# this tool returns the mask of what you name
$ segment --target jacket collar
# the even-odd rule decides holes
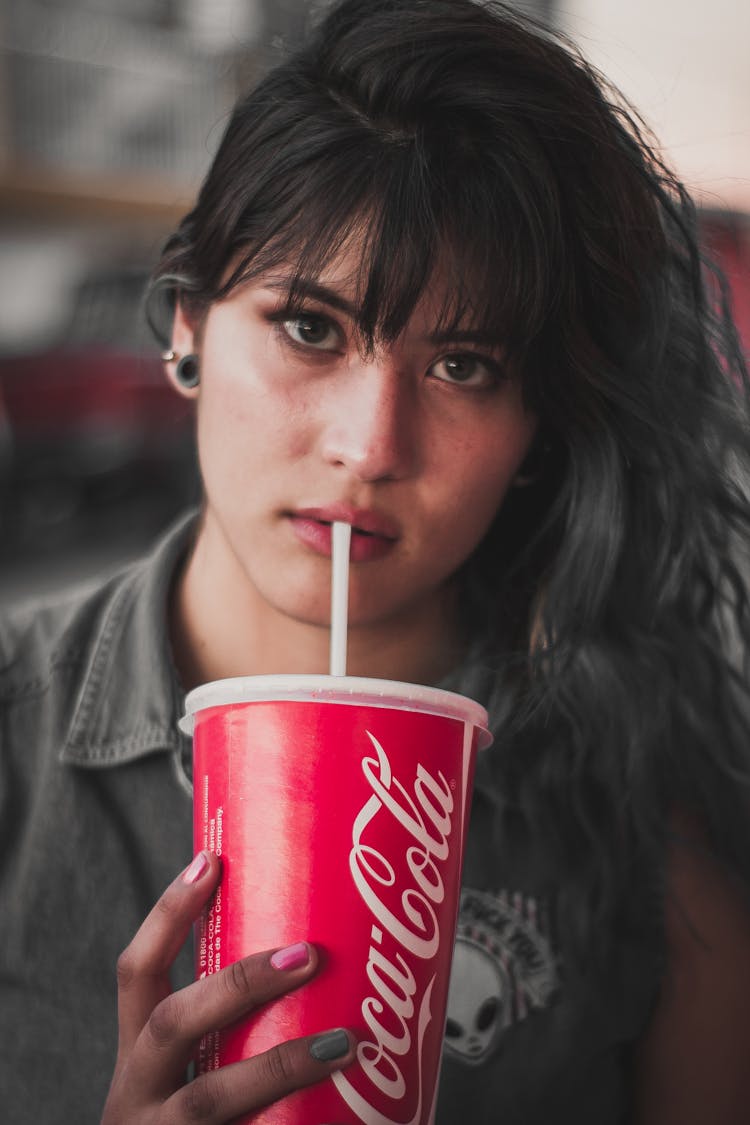
[[[158,751],[179,751],[183,741],[176,724],[182,712],[183,695],[172,659],[168,631],[168,598],[173,577],[192,540],[196,513],[190,513],[169,530],[150,554],[107,583],[88,642],[88,651],[61,754],[61,762],[90,767],[104,767],[126,763]]]
[[[113,766],[130,762],[156,752],[189,751],[189,741],[176,727],[184,708],[184,696],[171,655],[168,632],[168,600],[174,574],[191,546],[196,524],[196,513],[191,512],[168,531],[149,556],[134,564],[108,585],[108,596],[101,601],[96,630],[61,754],[61,761],[91,768]],[[493,690],[495,677],[490,666],[474,658],[452,674],[439,686],[460,692],[489,706],[491,719],[497,720],[498,701]],[[491,750],[478,754],[475,788],[488,794],[495,792],[489,771]]]

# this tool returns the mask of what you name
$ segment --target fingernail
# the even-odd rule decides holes
[[[309,1054],[318,1061],[330,1061],[348,1053],[350,1046],[349,1038],[345,1030],[339,1029],[323,1033],[315,1037],[309,1044]]]
[[[182,881],[187,884],[195,884],[205,872],[210,864],[207,855],[201,851],[194,858],[190,864],[185,870],[182,875]]]
[[[270,957],[270,963],[275,969],[287,971],[301,967],[308,964],[310,957],[309,948],[306,942],[300,942],[278,950]]]

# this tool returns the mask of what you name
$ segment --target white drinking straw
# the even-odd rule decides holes
[[[346,676],[348,604],[349,562],[351,535],[351,524],[334,522],[332,526],[332,572],[331,603],[330,674],[334,676]]]

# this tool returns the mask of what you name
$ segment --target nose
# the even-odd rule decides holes
[[[412,471],[416,454],[415,442],[416,410],[410,379],[393,362],[386,359],[369,363],[363,361],[349,367],[328,400],[323,440],[323,456],[329,464],[343,467],[359,480],[370,483],[380,480],[404,478]]]

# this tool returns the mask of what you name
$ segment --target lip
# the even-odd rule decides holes
[[[343,522],[351,525],[354,532],[360,531],[394,540],[400,538],[400,529],[392,520],[372,510],[355,508],[344,503],[335,503],[326,506],[297,509],[291,513],[293,518],[310,519],[324,523]]]
[[[318,554],[330,557],[332,552],[332,523],[337,521],[347,523],[352,527],[350,558],[351,562],[367,562],[382,558],[392,550],[400,536],[399,528],[392,520],[374,511],[354,508],[345,504],[336,503],[326,506],[297,509],[287,513],[293,530],[299,540]]]

